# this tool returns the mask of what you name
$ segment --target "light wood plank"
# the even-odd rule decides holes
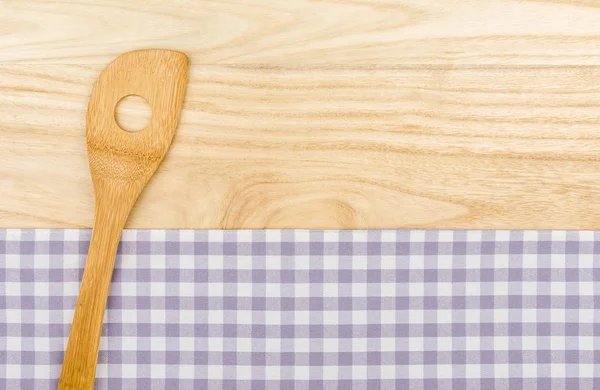
[[[472,228],[600,229],[600,113],[600,67],[433,69],[390,67],[272,67],[192,65],[181,123],[169,154],[137,204],[129,221],[129,228]],[[92,225],[93,197],[87,163],[84,134],[87,99],[102,65],[0,65],[0,227],[88,227]]]
[[[81,63],[104,64],[126,51],[144,48],[168,48],[182,51],[191,56],[191,64],[258,64],[281,65],[316,64],[414,64],[467,66],[474,65],[598,65],[600,60],[600,6],[595,0],[351,0],[252,0],[244,1],[222,0],[183,1],[175,0],[110,0],[90,1],[2,0],[0,4],[0,62],[57,63]]]

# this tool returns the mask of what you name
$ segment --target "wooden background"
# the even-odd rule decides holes
[[[92,86],[104,66],[122,52],[143,48],[179,49],[190,56],[191,74],[179,131],[166,160],[140,199],[127,226],[147,228],[467,228],[600,229],[600,3],[594,0],[355,0],[141,1],[101,0],[96,2],[0,0],[0,227],[91,227],[93,216],[93,197],[85,147],[85,113]],[[141,107],[134,106],[124,112],[129,121],[141,120]]]

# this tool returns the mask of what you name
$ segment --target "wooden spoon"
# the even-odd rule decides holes
[[[62,368],[58,389],[93,389],[102,322],[114,265],[115,256],[123,227],[136,200],[164,157],[172,141],[178,122],[187,82],[187,57],[183,53],[166,50],[141,50],[123,54],[105,68],[93,89],[88,105],[86,138],[89,162],[95,197],[95,218],[92,236],[69,339]],[[127,95],[138,95],[146,99],[152,110],[152,117],[147,127],[140,132],[126,132],[117,125],[114,114],[117,103]]]

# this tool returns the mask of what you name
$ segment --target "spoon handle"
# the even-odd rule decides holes
[[[60,378],[58,389],[93,389],[102,323],[115,261],[116,252],[120,239],[121,233],[133,202],[124,201],[121,196],[113,191],[99,191],[96,201],[95,220],[87,259],[82,280]]]

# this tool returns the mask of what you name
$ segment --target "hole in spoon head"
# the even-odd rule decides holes
[[[147,127],[149,123],[152,114],[151,109],[147,101],[143,97],[136,95],[129,95],[124,97],[117,103],[115,111],[115,119],[119,127],[125,131],[134,132],[140,131]]]

